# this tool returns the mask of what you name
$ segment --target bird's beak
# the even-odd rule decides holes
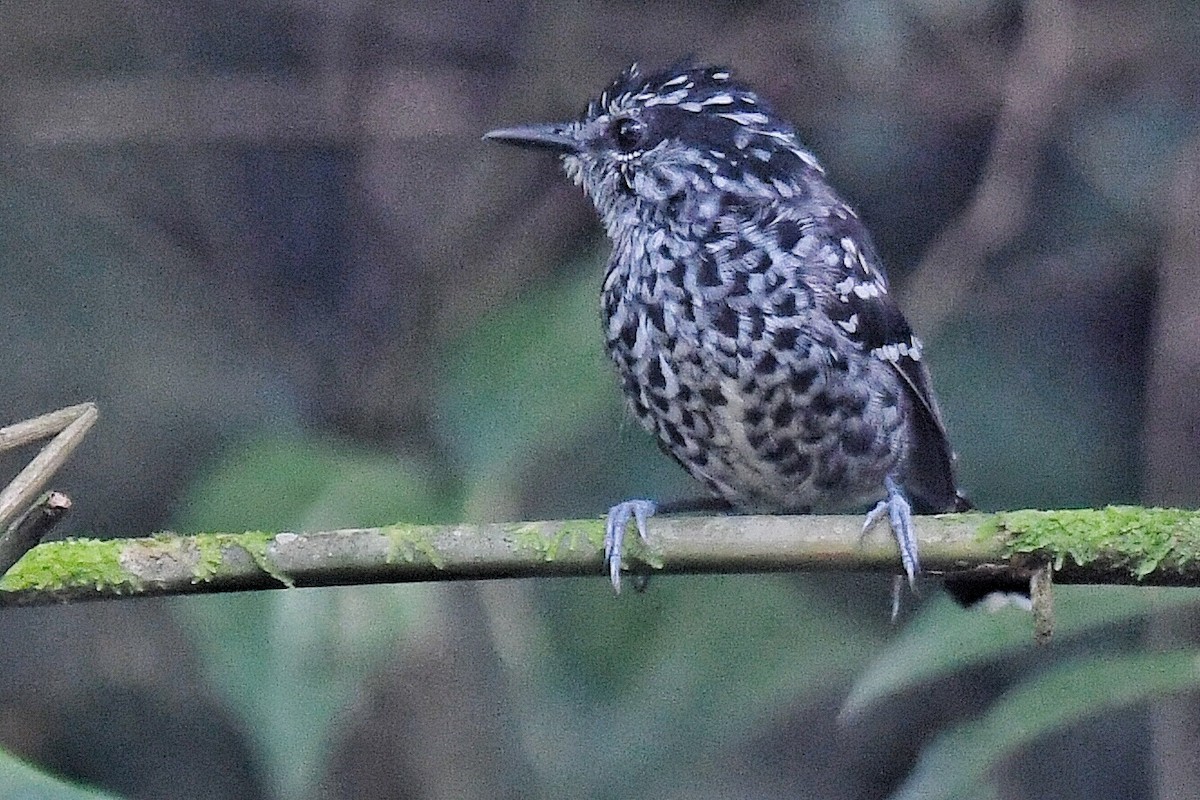
[[[524,147],[548,149],[562,153],[577,153],[581,148],[581,144],[572,131],[570,125],[561,123],[552,123],[548,124],[539,124],[493,130],[485,134],[483,138]]]

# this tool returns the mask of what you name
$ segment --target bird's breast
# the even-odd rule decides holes
[[[604,286],[603,305],[608,351],[617,368],[630,409],[643,426],[656,435],[664,449],[718,495],[740,506],[760,509],[793,510],[833,505],[853,505],[872,498],[904,452],[905,434],[897,410],[879,395],[896,381],[878,359],[832,358],[825,331],[814,317],[805,287],[793,286],[764,300],[747,291],[748,279],[717,272],[708,279],[665,259],[647,259],[638,270],[618,263],[611,266]]]

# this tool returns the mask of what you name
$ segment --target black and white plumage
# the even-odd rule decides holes
[[[817,159],[801,145],[793,128],[723,68],[680,68],[644,75],[636,65],[623,73],[573,122],[495,130],[486,138],[558,151],[568,174],[591,198],[614,246],[601,289],[606,343],[631,411],[667,452],[715,495],[737,509],[764,512],[837,511],[876,503],[866,524],[888,515],[910,583],[920,569],[911,515],[965,508],[955,484],[952,453],[936,403],[920,345],[891,295],[879,257],[858,215],[832,190]],[[610,509],[606,550],[613,583],[618,589],[622,539],[631,517],[642,535],[655,503],[634,499]]]

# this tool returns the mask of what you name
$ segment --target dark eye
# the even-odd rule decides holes
[[[645,125],[638,120],[628,117],[623,117],[615,120],[612,124],[610,131],[611,137],[618,148],[625,152],[631,152],[637,150],[642,144],[645,131]]]

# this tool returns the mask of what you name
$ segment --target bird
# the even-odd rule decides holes
[[[494,129],[484,139],[557,153],[568,177],[589,197],[612,244],[599,294],[605,345],[631,413],[666,453],[710,491],[710,507],[750,513],[810,513],[868,509],[863,531],[888,518],[910,588],[921,570],[913,515],[969,509],[955,478],[955,458],[934,393],[923,350],[896,302],[878,251],[858,213],[832,188],[818,159],[801,142],[796,129],[726,67],[685,64],[644,72],[636,63],[623,71],[574,120]],[[648,499],[631,499],[612,506],[606,518],[605,563],[614,590],[620,592],[625,533],[631,520],[644,541],[651,515],[675,509]]]

